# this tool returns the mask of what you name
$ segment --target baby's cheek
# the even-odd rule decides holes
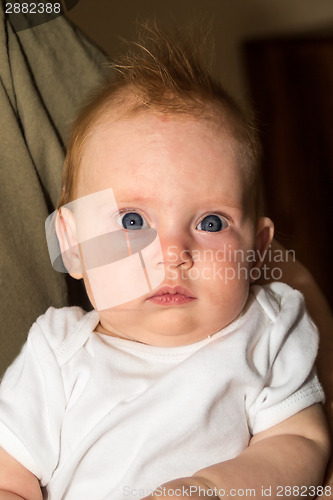
[[[237,316],[246,302],[249,293],[250,277],[250,263],[243,259],[243,255],[239,253],[231,258],[224,252],[215,251],[214,254],[202,253],[195,266],[198,274],[201,278],[201,284],[206,290],[211,303],[228,309],[231,315]]]
[[[206,293],[204,293],[205,299],[205,317],[210,319],[212,330],[217,331],[231,323],[242,311],[247,300],[248,299],[249,287],[248,283],[231,280],[226,283],[222,280],[204,284]]]
[[[245,251],[239,249],[235,250],[229,247],[223,248],[209,248],[203,249],[193,254],[194,267],[198,269],[197,273],[205,280],[211,280],[215,282],[221,282],[225,284],[239,282],[249,281],[252,264],[249,260]]]
[[[241,283],[234,281],[230,281],[230,282],[221,286],[217,287],[210,291],[210,302],[214,308],[223,326],[227,325],[237,317],[243,309],[248,298],[249,292],[249,286],[246,282]]]

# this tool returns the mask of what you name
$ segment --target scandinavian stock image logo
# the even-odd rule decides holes
[[[112,188],[84,196],[68,203],[52,213],[47,219],[45,225],[48,248],[53,268],[58,272],[69,273],[72,277],[80,279],[84,274],[93,298],[95,308],[100,311],[117,306],[137,298],[151,291],[162,283],[165,276],[164,267],[155,263],[163,261],[162,251],[156,229],[150,227],[138,230],[126,230],[118,223],[121,217]]]

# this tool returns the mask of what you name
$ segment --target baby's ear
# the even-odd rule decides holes
[[[55,226],[64,265],[70,275],[76,279],[81,279],[83,276],[78,243],[76,237],[76,226],[74,216],[71,210],[63,206],[57,213],[55,222]]]
[[[256,254],[258,257],[255,266],[259,269],[263,263],[264,255],[268,249],[271,243],[274,236],[274,225],[270,218],[265,217],[261,217],[258,221],[257,226],[255,244],[256,250]]]

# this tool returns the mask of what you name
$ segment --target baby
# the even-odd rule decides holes
[[[24,348],[3,379],[0,394],[0,499],[51,500],[120,500],[128,498],[222,498],[226,496],[315,496],[321,483],[328,455],[328,437],[320,406],[324,396],[313,369],[317,346],[317,332],[305,310],[301,294],[284,284],[252,285],[273,236],[273,223],[261,214],[257,136],[236,105],[206,71],[188,45],[181,45],[153,28],[148,38],[154,38],[153,47],[146,43],[116,67],[118,73],[89,103],[76,121],[65,164],[62,198],[47,227],[49,248],[54,268],[68,271],[75,279],[83,279],[94,310],[88,313],[79,308],[50,309],[34,323]],[[51,235],[54,227],[60,244],[55,248]]]

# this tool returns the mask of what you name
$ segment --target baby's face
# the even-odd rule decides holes
[[[247,251],[255,247],[256,230],[252,211],[247,208],[244,183],[228,136],[207,120],[203,120],[142,112],[133,117],[115,120],[110,118],[96,129],[86,144],[80,169],[77,198],[111,188],[118,208],[117,214],[110,217],[110,224],[137,233],[151,227],[157,231],[161,251],[151,256],[150,269],[162,270],[162,281],[156,288],[120,305],[100,311],[99,331],[157,346],[175,346],[193,343],[213,334],[231,322],[241,311],[248,297],[250,263],[243,259],[240,250]],[[83,276],[90,299],[95,306],[94,293],[82,258]]]

